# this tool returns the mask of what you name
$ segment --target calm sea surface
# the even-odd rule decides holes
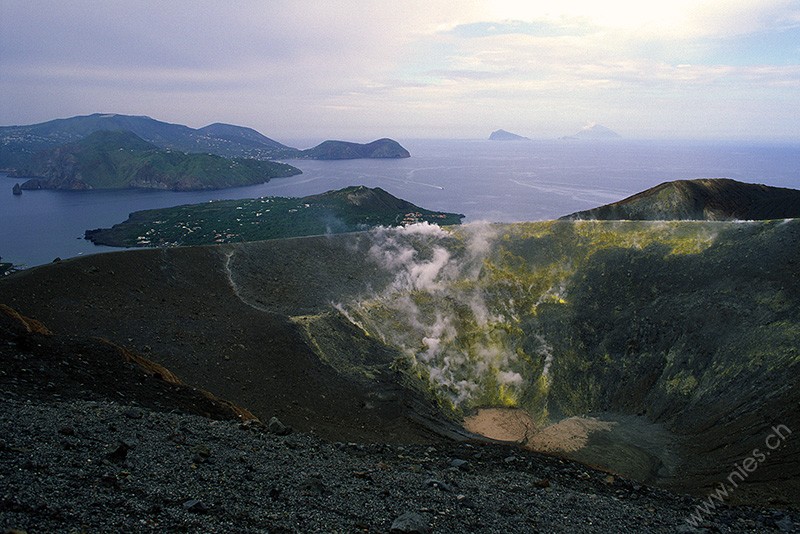
[[[466,214],[465,222],[484,220],[506,222],[548,219],[615,201],[668,180],[708,177],[724,177],[776,186],[800,188],[800,145],[705,143],[542,141],[518,142],[418,140],[401,141],[413,157],[401,160],[288,161],[302,170],[304,174],[255,186],[207,192],[115,191],[66,192],[50,191],[26,191],[20,196],[11,195],[11,188],[18,180],[0,175],[0,258],[29,267],[62,258],[113,250],[107,247],[98,247],[83,239],[84,230],[121,223],[133,211],[216,200],[270,196],[303,196],[354,185],[379,186],[396,196],[426,208]]]

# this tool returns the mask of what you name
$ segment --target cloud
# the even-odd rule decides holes
[[[729,108],[729,116],[750,125],[749,131],[769,130],[786,116],[789,88],[796,88],[799,14],[796,1],[760,0],[645,2],[638,1],[474,2],[461,4],[457,10],[444,0],[397,0],[389,10],[382,2],[342,1],[306,4],[286,0],[194,3],[187,0],[130,2],[5,0],[0,5],[0,91],[0,124],[23,123],[98,111],[143,114],[196,127],[219,121],[249,125],[273,137],[334,136],[365,140],[381,136],[481,136],[500,122],[530,136],[564,135],[582,124],[587,116],[629,135],[614,119],[637,126],[653,113],[703,113],[707,92],[718,102],[740,97],[756,103],[764,116],[759,120],[739,108]],[[647,97],[670,88],[669,99]],[[669,134],[676,122],[660,122]],[[738,67],[727,76],[726,67]]]
[[[78,0],[68,3],[4,0],[0,20],[0,66],[5,102],[0,109],[0,123],[22,123],[101,110],[149,115],[198,127],[216,121],[243,123],[272,135],[303,129],[333,130],[349,110],[347,95],[353,90],[387,79],[403,52],[414,18],[372,2],[363,4],[340,2],[309,4],[285,1],[205,2],[105,2]]]
[[[590,0],[563,0],[555,4],[548,2],[534,2],[522,3],[508,0],[495,2],[485,13],[494,20],[505,21],[522,21],[516,26],[524,30],[530,28],[533,22],[547,27],[564,29],[575,28],[582,30],[593,28],[597,31],[609,31],[652,38],[680,39],[712,36],[717,37],[734,35],[758,31],[795,20],[798,10],[795,4],[789,0],[674,0],[670,2],[656,2],[636,0],[608,0],[601,2]]]

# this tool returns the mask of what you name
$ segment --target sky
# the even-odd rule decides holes
[[[141,115],[198,128],[217,121],[248,126],[279,141],[332,138],[365,141],[380,138],[485,138],[499,127],[534,139],[571,135],[589,123],[600,123],[627,138],[668,139],[739,139],[800,141],[800,0],[563,0],[555,1],[361,0],[219,0],[107,0],[87,1],[0,0],[0,125],[25,124],[96,112]]]

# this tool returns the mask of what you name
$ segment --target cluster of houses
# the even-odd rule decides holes
[[[405,214],[403,219],[401,222],[402,225],[409,225],[418,223],[423,221],[423,214],[419,212],[411,212]],[[433,214],[426,216],[429,218],[434,218],[445,219],[447,215],[443,214]]]

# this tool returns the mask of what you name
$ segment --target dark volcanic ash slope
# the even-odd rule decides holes
[[[246,428],[237,423],[130,407],[118,403],[91,401],[32,403],[11,397],[3,390],[0,395],[6,409],[0,413],[0,474],[4,483],[0,504],[0,527],[6,532],[206,532],[210,533],[405,532],[571,532],[604,533],[619,530],[656,533],[699,532],[688,525],[698,501],[644,486],[554,458],[500,446],[473,444],[395,445],[322,442],[308,433],[282,437]],[[800,517],[774,509],[723,509],[715,519],[691,519],[715,532],[786,532]]]
[[[185,384],[173,373],[164,367],[106,339],[56,335],[39,321],[25,317],[7,306],[0,304],[0,358],[3,362],[3,371],[0,375],[0,388],[18,398],[42,402],[82,400],[99,400],[129,404],[160,411],[177,411],[209,418],[248,421],[257,420],[250,412],[210,393]]]
[[[692,532],[693,524],[724,532],[789,531],[799,518],[788,512],[753,508],[723,509],[712,519],[698,511],[701,501],[645,486],[576,464],[507,446],[449,441],[421,446],[324,442],[310,434],[267,432],[265,427],[240,421],[248,412],[180,383],[170,371],[107,341],[54,334],[42,324],[4,307],[0,310],[0,403],[0,480],[0,527],[6,532],[98,531],[307,532],[389,531],[396,532],[507,532],[525,530],[600,532],[623,528],[643,532]]]
[[[614,203],[568,215],[561,219],[598,220],[762,220],[800,217],[800,191],[757,184],[744,183],[729,179],[696,179],[667,182]]]
[[[175,256],[168,250],[154,250],[131,256],[126,253],[93,256],[89,262],[69,260],[40,269],[31,269],[15,280],[6,278],[0,292],[0,300],[25,314],[38,317],[58,332],[104,337],[131,348],[166,366],[188,383],[204,388],[247,408],[264,421],[275,415],[296,429],[315,432],[332,439],[418,441],[438,440],[442,438],[409,418],[437,417],[437,411],[404,388],[392,374],[384,374],[367,383],[355,383],[322,364],[304,339],[301,330],[286,314],[245,304],[235,293],[228,270],[234,262],[246,262],[251,255],[216,248],[181,248]],[[292,280],[280,271],[316,270],[319,262],[332,262],[331,255],[341,256],[341,249],[327,245],[327,241],[281,242],[247,266],[270,280],[279,276]],[[329,279],[323,276],[305,279],[298,295],[312,291],[315,299],[365,283],[370,274],[356,262],[339,261],[339,268]],[[279,301],[294,286],[290,281],[272,296]],[[394,354],[383,351],[382,357],[391,361]]]

